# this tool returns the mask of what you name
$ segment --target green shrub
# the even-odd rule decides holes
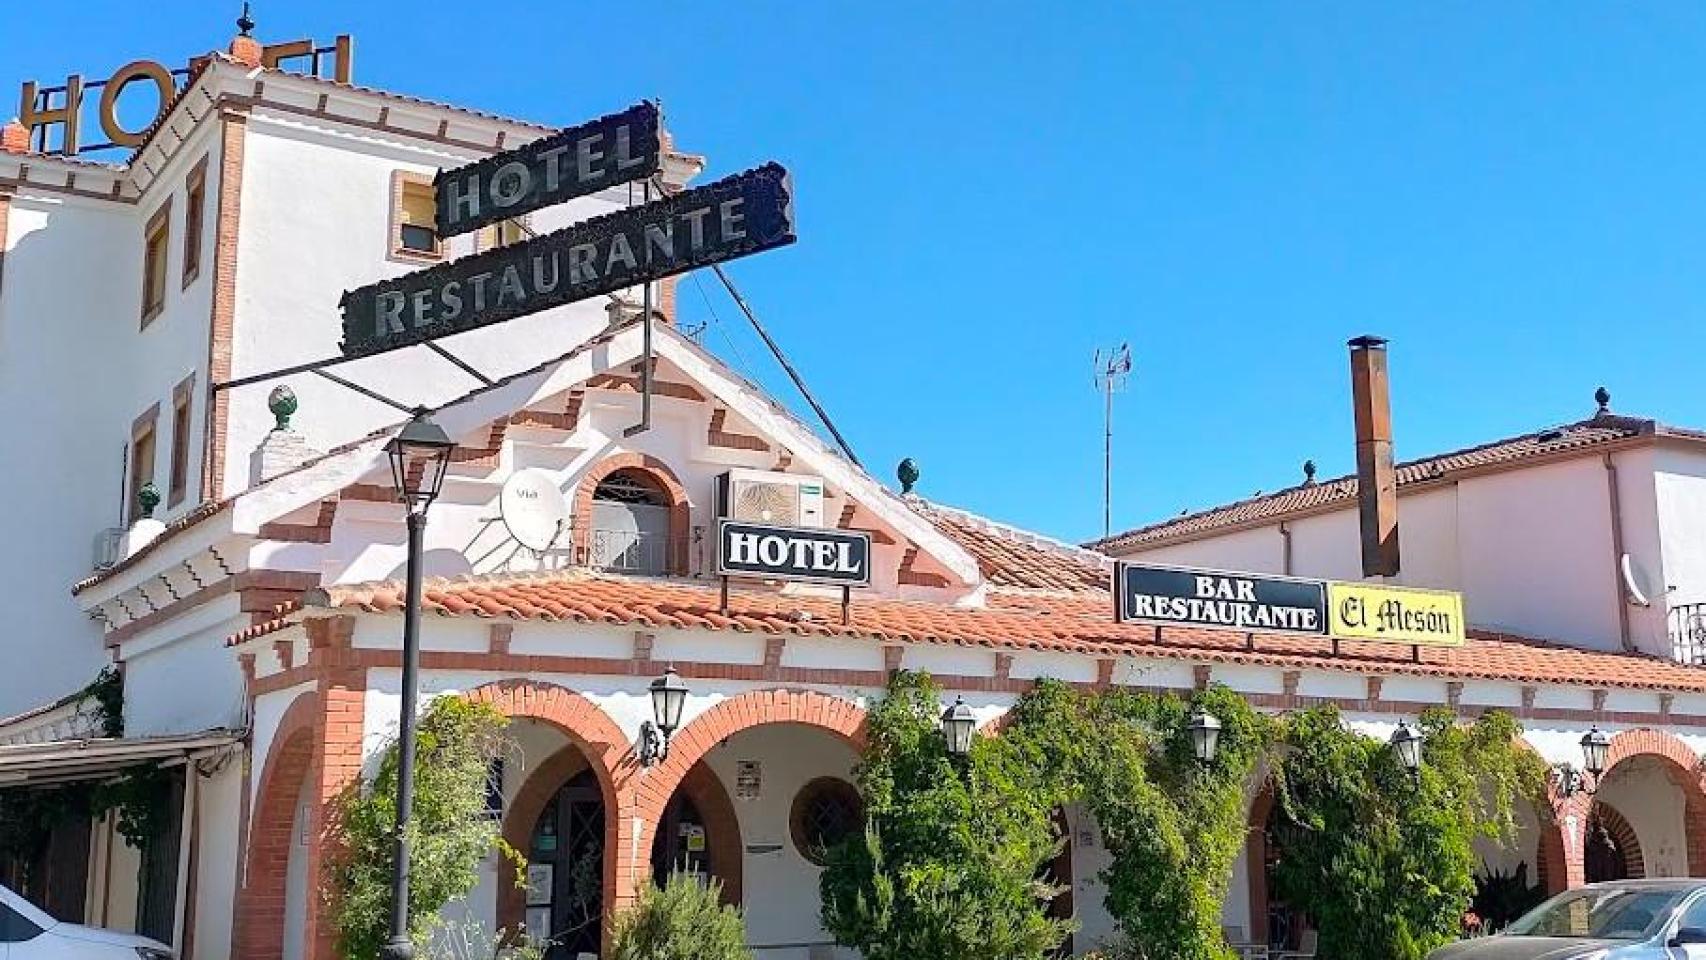
[[[501,840],[498,824],[486,815],[486,794],[491,761],[504,749],[507,720],[495,707],[442,696],[430,704],[417,723],[415,789],[409,834],[411,865],[409,908],[411,936],[420,949],[438,922],[440,908],[475,887],[482,863],[495,850],[519,865],[520,857]],[[398,756],[394,745],[388,748],[370,788],[354,782],[338,799],[328,839],[334,853],[327,866],[326,887],[342,957],[373,957],[388,938],[395,828]]]
[[[745,945],[744,924],[739,910],[722,904],[720,884],[714,879],[704,884],[694,875],[673,871],[661,889],[649,883],[643,887],[636,903],[616,916],[611,935],[612,960],[751,960],[752,955]]]
[[[900,671],[869,715],[869,742],[855,775],[867,805],[868,829],[833,849],[820,880],[823,923],[841,944],[858,948],[867,960],[911,960],[924,957],[975,957],[981,960],[1033,960],[1054,951],[1073,926],[1048,917],[1047,905],[1060,891],[1038,877],[1061,848],[1052,823],[1053,800],[1037,774],[999,739],[977,737],[967,758],[950,758],[939,730],[940,691],[927,675]]]

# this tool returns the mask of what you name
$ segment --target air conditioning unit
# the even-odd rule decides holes
[[[804,527],[824,527],[824,485],[821,478],[776,472],[736,468],[717,477],[716,502],[718,516],[748,522]]]
[[[103,529],[95,538],[93,548],[93,567],[96,571],[109,569],[124,559],[124,545],[126,530],[121,527]]]

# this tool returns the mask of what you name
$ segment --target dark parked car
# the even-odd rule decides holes
[[[1594,884],[1557,895],[1511,924],[1499,935],[1464,941],[1434,951],[1428,960],[1706,960],[1706,880],[1692,879],[1618,881]]]

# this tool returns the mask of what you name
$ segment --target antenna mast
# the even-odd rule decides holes
[[[1104,394],[1104,491],[1103,502],[1104,526],[1103,539],[1111,537],[1111,468],[1113,395],[1117,392],[1123,392],[1131,370],[1131,359],[1128,344],[1123,343],[1117,348],[1107,351],[1097,348],[1093,361],[1095,385]]]

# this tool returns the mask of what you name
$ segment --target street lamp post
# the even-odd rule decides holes
[[[419,625],[422,583],[422,537],[428,508],[440,492],[453,441],[428,415],[426,408],[417,408],[414,416],[387,446],[398,498],[405,505],[408,548],[404,618],[402,695],[399,722],[396,818],[390,939],[380,950],[381,960],[410,960],[415,955],[409,933],[410,855],[407,830],[412,814],[419,651]]]

